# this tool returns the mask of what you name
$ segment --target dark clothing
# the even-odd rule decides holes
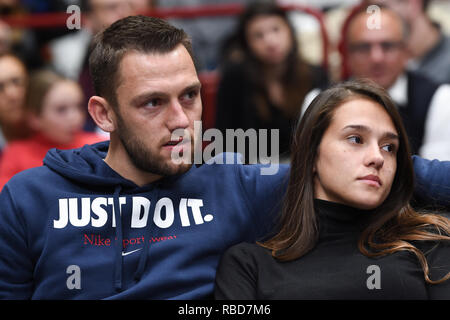
[[[436,91],[440,86],[427,78],[419,74],[412,72],[408,72],[407,75],[408,82],[407,93],[407,97],[408,101],[406,106],[399,106],[399,111],[406,129],[411,147],[412,154],[418,154],[423,141],[425,130],[425,124],[432,99]]]
[[[219,299],[450,299],[450,280],[438,285],[427,285],[418,260],[414,254],[407,251],[402,251],[379,258],[370,258],[360,253],[357,244],[359,234],[371,212],[321,200],[315,200],[315,207],[318,215],[319,227],[319,239],[317,245],[308,253],[299,259],[288,262],[279,262],[272,257],[270,251],[256,244],[242,243],[231,248],[224,255],[219,266],[216,279],[215,297]],[[450,270],[450,244],[441,243],[427,255],[432,280],[439,279]],[[427,245],[424,251],[432,247]]]
[[[222,70],[221,79],[218,90],[217,99],[216,128],[225,133],[225,129],[236,129],[240,128],[245,131],[252,128],[258,131],[260,129],[279,129],[279,151],[280,155],[288,155],[293,130],[297,121],[297,117],[291,118],[287,117],[274,103],[270,101],[268,95],[266,95],[264,101],[268,106],[270,117],[268,121],[259,116],[255,94],[257,89],[250,78],[249,73],[244,63],[228,63]],[[311,89],[316,88],[325,88],[328,83],[327,76],[323,69],[315,66],[309,66],[311,77]],[[303,101],[298,101],[298,110],[300,112]],[[236,150],[225,150],[231,152]]]
[[[439,40],[435,46],[418,62],[418,67],[414,70],[421,74],[422,74],[436,82],[441,84],[446,83],[450,83],[450,37],[445,35],[440,31],[441,35]]]
[[[0,194],[0,299],[204,299],[212,297],[216,268],[220,257],[227,248],[241,241],[254,241],[269,230],[284,190],[289,167],[281,164],[276,175],[261,175],[262,165],[221,164],[214,162],[198,166],[194,165],[185,173],[166,177],[141,187],[118,174],[104,162],[109,146],[109,141],[78,149],[64,150],[52,149],[46,156],[43,166],[24,171],[14,176],[5,186]],[[234,155],[230,155],[233,163],[238,163]],[[224,160],[231,158],[224,154]]]

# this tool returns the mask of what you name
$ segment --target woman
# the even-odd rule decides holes
[[[442,215],[417,213],[409,205],[414,185],[412,163],[406,134],[399,115],[392,101],[384,90],[373,83],[360,81],[345,83],[322,92],[310,105],[299,124],[293,141],[290,179],[277,232],[269,240],[256,244],[243,243],[229,249],[221,261],[217,275],[215,296],[220,299],[450,299],[450,272],[449,220]]]
[[[31,75],[25,99],[25,107],[26,115],[29,125],[33,132],[32,136],[28,138],[14,141],[6,145],[0,165],[0,191],[9,179],[18,172],[34,167],[40,166],[48,150],[52,148],[69,149],[81,147],[86,144],[91,144],[107,139],[99,135],[81,130],[85,120],[85,111],[83,107],[83,94],[79,85],[74,81],[63,78],[57,74],[47,70],[40,70]]]
[[[231,35],[224,45],[224,60],[221,70],[221,77],[217,97],[216,127],[221,130],[232,129],[279,129],[279,151],[281,155],[288,155],[289,148],[292,131],[306,94],[312,89],[318,87],[323,88],[327,83],[326,73],[320,68],[309,65],[300,58],[295,32],[284,10],[272,3],[265,3],[257,2],[248,6],[239,19],[235,33]]]

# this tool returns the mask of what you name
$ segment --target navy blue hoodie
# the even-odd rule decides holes
[[[19,173],[6,184],[0,196],[0,298],[14,299],[199,299],[211,297],[217,265],[221,254],[230,246],[242,241],[253,241],[265,234],[273,224],[287,181],[288,166],[280,166],[277,175],[261,175],[260,166],[208,164],[195,166],[182,175],[166,177],[143,187],[121,177],[104,162],[108,147],[108,141],[74,150],[62,151],[53,149],[47,155],[42,166]]]

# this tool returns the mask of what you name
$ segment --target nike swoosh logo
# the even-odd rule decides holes
[[[126,256],[142,249],[143,248],[138,248],[138,249],[127,252],[122,252],[122,256]]]

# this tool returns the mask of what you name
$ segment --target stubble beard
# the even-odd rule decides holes
[[[164,176],[168,176],[185,173],[192,166],[189,164],[174,164],[171,159],[167,160],[147,148],[144,142],[128,128],[120,115],[117,115],[118,136],[133,165],[140,170],[157,175]],[[190,157],[194,157],[192,153]]]

